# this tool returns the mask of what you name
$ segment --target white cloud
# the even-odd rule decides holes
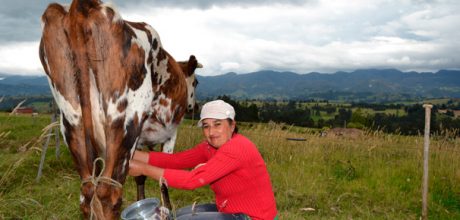
[[[119,10],[125,19],[133,21],[144,21],[152,25],[159,33],[164,47],[178,60],[185,60],[193,53],[204,67],[197,72],[203,75],[217,75],[232,71],[242,73],[266,69],[305,73],[313,71],[333,72],[339,70],[352,70],[362,68],[398,68],[402,70],[424,70],[434,71],[445,68],[460,68],[459,52],[460,22],[460,1],[450,0],[427,1],[421,0],[373,0],[344,0],[290,1],[289,5],[280,1],[273,1],[269,4],[254,4],[267,1],[254,0],[247,3],[240,1],[236,4],[231,4],[227,1],[187,1],[176,0],[174,4],[161,1],[138,1],[117,2],[120,4]],[[26,73],[43,72],[37,55],[38,39],[34,42],[19,43],[17,49],[13,49],[12,44],[0,44],[0,72],[15,71]]]
[[[21,74],[37,74],[44,73],[39,58],[38,54],[39,42],[12,42],[12,43],[0,45],[0,72],[8,73]]]
[[[238,71],[239,67],[240,69],[240,64],[235,62],[223,62],[219,64],[221,69],[229,72],[234,71]]]

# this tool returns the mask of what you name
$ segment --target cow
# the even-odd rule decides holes
[[[168,59],[168,68],[170,68],[169,72],[182,72],[187,75],[185,80],[178,78],[169,78],[167,84],[159,89],[153,88],[155,96],[159,96],[151,105],[150,113],[148,120],[144,123],[139,141],[139,144],[144,145],[148,145],[163,144],[163,152],[168,153],[172,153],[177,135],[177,128],[186,112],[192,112],[195,107],[195,96],[194,92],[198,82],[196,79],[194,72],[196,68],[200,68],[203,66],[196,60],[195,56],[191,55],[188,61],[176,62],[170,54],[163,50],[160,53],[164,52]],[[160,82],[162,80],[160,76],[159,78]]]
[[[149,146],[150,147],[161,143],[161,150],[166,153],[171,153],[173,152],[177,134],[177,128],[184,116],[186,112],[192,113],[196,107],[195,102],[195,89],[198,83],[194,73],[196,68],[201,68],[203,67],[192,54],[188,61],[175,62],[174,58],[166,52],[168,59],[168,68],[172,68],[171,72],[177,72],[182,71],[186,76],[185,82],[187,91],[186,97],[183,90],[179,92],[169,90],[169,88],[181,89],[184,86],[176,86],[184,83],[183,79],[176,82],[177,81],[171,80],[174,85],[163,87],[163,90],[156,93],[155,94],[165,95],[165,97],[161,97],[158,103],[154,102],[152,103],[149,117],[144,124],[142,130],[138,144],[140,149],[144,146]],[[145,176],[139,176],[135,178],[137,187],[137,200],[141,200],[145,198],[145,189],[144,189],[146,178]],[[165,195],[167,193],[164,185],[162,190]]]
[[[52,93],[61,113],[60,122],[64,141],[68,146],[81,181],[80,208],[85,219],[118,219],[122,202],[122,186],[126,178],[129,160],[140,140],[142,133],[148,126],[144,130],[144,123],[166,125],[169,120],[180,121],[176,115],[189,105],[181,97],[187,97],[186,77],[163,47],[158,34],[150,25],[142,22],[132,22],[123,20],[121,16],[113,7],[98,0],[73,0],[69,7],[55,3],[49,4],[42,16],[42,36],[39,48],[40,61],[48,78]],[[177,105],[174,95],[181,100]]]

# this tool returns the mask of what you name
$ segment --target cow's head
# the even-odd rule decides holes
[[[195,107],[196,97],[195,89],[198,84],[198,82],[196,78],[195,71],[197,68],[201,68],[204,66],[203,65],[199,63],[194,55],[191,55],[188,61],[183,61],[177,62],[180,66],[186,77],[187,87],[187,109],[188,113],[193,111]]]

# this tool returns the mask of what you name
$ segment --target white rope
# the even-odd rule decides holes
[[[90,219],[92,219],[95,214],[94,210],[95,210],[94,206],[96,196],[96,192],[98,184],[100,183],[104,183],[120,188],[122,188],[122,184],[115,180],[111,178],[103,176],[102,175],[105,169],[105,161],[103,158],[99,157],[93,161],[93,166],[92,175],[89,177],[83,180],[82,181],[81,185],[88,183],[92,183],[94,188],[92,198],[90,204],[90,211],[91,209],[90,215]],[[98,176],[96,176],[96,166],[98,161],[101,161],[102,165],[101,166],[101,170]],[[102,209],[102,205],[100,201],[95,205],[97,205],[100,211]]]
[[[191,208],[192,214],[192,216],[196,215],[196,208],[195,210],[196,206],[196,203],[198,202],[194,201],[194,203],[193,203]]]

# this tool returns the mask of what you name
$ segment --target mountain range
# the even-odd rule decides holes
[[[433,98],[460,98],[460,70],[442,70],[435,72],[404,72],[394,69],[363,69],[350,72],[341,71],[329,74],[314,72],[303,74],[291,72],[280,72],[268,70],[242,74],[231,73],[215,76],[198,76],[197,98],[202,99],[212,98],[222,95],[228,95],[235,99],[284,100],[292,99],[299,100],[307,100],[312,99],[373,102],[380,102],[414,100]],[[4,74],[0,73],[0,96],[37,95],[43,95],[50,94],[47,77],[43,76],[27,76]]]
[[[47,77],[43,76],[34,75],[30,76],[24,75],[16,75],[10,74],[0,73],[0,96],[20,96],[43,95],[51,95],[50,89],[48,83]]]
[[[262,71],[244,74],[229,73],[224,75],[202,77],[198,77],[199,84],[198,98],[209,98],[224,94],[241,99],[295,99],[299,100],[316,99],[354,101],[372,102],[393,101],[448,97],[455,98],[460,97],[460,71],[454,70],[441,70],[435,73],[427,72],[404,72],[394,69],[364,69],[351,72],[339,72],[328,74],[314,72],[306,74],[299,74],[291,72]]]

